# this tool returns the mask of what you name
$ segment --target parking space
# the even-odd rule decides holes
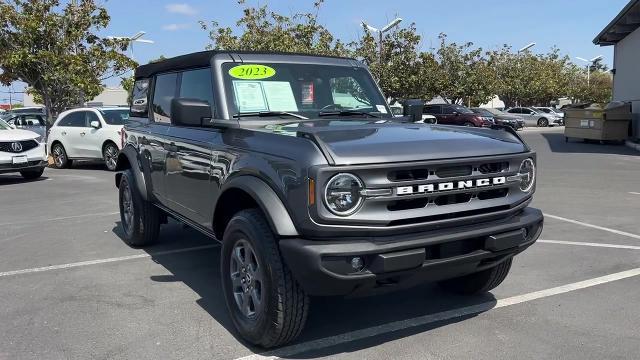
[[[296,343],[264,354],[237,339],[222,297],[219,273],[219,248],[217,243],[175,222],[163,226],[160,243],[144,250],[128,248],[122,241],[113,174],[96,165],[83,165],[67,170],[47,169],[42,180],[29,182],[10,176],[0,176],[0,313],[0,359],[201,359],[243,359],[323,357],[345,359],[458,359],[515,359],[565,358],[572,359],[635,358],[640,350],[640,316],[633,300],[640,298],[640,197],[629,192],[640,192],[640,154],[622,146],[565,142],[561,128],[524,130],[521,134],[538,153],[538,185],[534,205],[548,214],[540,242],[516,258],[508,279],[490,295],[473,297],[452,296],[429,284],[376,297],[313,299],[306,328]]]

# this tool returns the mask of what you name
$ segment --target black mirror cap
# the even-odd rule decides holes
[[[420,99],[410,99],[403,102],[403,115],[409,117],[412,122],[422,121],[422,115],[424,110],[424,106],[425,102]]]
[[[212,116],[211,108],[210,104],[206,101],[198,99],[186,98],[174,98],[171,102],[171,120],[172,124],[179,126],[201,127],[205,124],[209,124],[211,120]]]

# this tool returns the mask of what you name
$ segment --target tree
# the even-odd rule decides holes
[[[59,0],[5,0],[0,3],[0,68],[4,71],[0,76],[0,82],[7,84],[17,80],[25,82],[28,86],[28,92],[32,94],[48,108],[49,120],[56,114],[68,107],[74,106],[98,95],[103,89],[102,81],[115,76],[119,76],[137,64],[124,54],[128,45],[126,41],[98,37],[95,33],[108,25],[110,18],[105,8],[99,6],[92,0],[79,0],[79,5],[69,4],[61,6]]]
[[[324,0],[318,0],[314,5],[315,13],[300,13],[289,16],[285,16],[270,10],[267,6],[257,7],[245,6],[243,10],[243,16],[235,23],[240,30],[241,35],[235,35],[233,30],[229,27],[220,27],[216,20],[210,23],[200,22],[202,29],[209,32],[209,37],[212,42],[206,49],[288,52],[305,53],[309,54],[345,56],[349,53],[344,44],[335,38],[328,30],[318,23],[317,16]],[[238,4],[244,6],[245,0],[238,0]]]

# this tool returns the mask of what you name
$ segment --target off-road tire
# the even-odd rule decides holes
[[[538,118],[537,125],[539,127],[548,127],[549,125],[549,120],[545,118],[540,118],[539,120]]]
[[[439,285],[446,290],[458,294],[469,295],[485,293],[493,289],[502,283],[508,274],[512,264],[512,258],[509,258],[496,266],[479,272],[460,277],[439,282]]]
[[[251,343],[265,348],[269,348],[281,345],[291,341],[299,335],[305,325],[309,304],[309,298],[293,277],[290,271],[281,258],[276,239],[262,212],[257,209],[248,209],[236,213],[228,224],[224,233],[221,254],[221,272],[224,295],[231,318],[241,337]],[[231,263],[234,249],[238,243],[243,241],[249,243],[262,270],[261,277],[262,308],[250,317],[245,315],[236,302],[231,276]]]
[[[61,143],[57,143],[52,146],[51,151],[52,156],[54,161],[53,162],[54,167],[58,169],[62,169],[70,167],[72,163],[68,158],[66,151],[64,147]]]
[[[150,245],[156,242],[158,237],[160,226],[162,219],[162,212],[150,202],[144,200],[138,190],[131,170],[127,170],[122,173],[119,186],[119,205],[122,228],[124,233],[123,240],[129,245],[133,247],[142,247]],[[130,216],[126,211],[126,208],[133,212]],[[130,203],[126,201],[130,198]]]
[[[44,167],[37,170],[33,170],[21,171],[20,173],[23,178],[27,180],[33,180],[41,177],[44,171]]]

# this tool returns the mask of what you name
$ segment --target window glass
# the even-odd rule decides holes
[[[442,113],[445,114],[453,114],[455,110],[455,109],[450,106],[443,106],[442,109]]]
[[[35,115],[29,114],[31,115],[26,115],[22,116],[22,122],[24,126],[45,126],[45,122],[41,115]]]
[[[533,111],[529,109],[521,109],[521,113],[524,114],[529,114],[533,113]]]
[[[135,116],[144,117],[148,116],[148,95],[149,79],[140,79],[135,82],[134,87],[132,91],[131,104],[131,112]]]
[[[152,108],[153,116],[153,121],[161,123],[170,123],[171,112],[171,102],[175,96],[176,92],[176,87],[177,73],[167,74],[159,75],[156,77]]]
[[[182,72],[182,75],[179,98],[186,98],[197,99],[207,101],[211,106],[213,103],[212,82],[210,68],[201,69]]]
[[[90,123],[93,121],[97,121],[100,123],[99,117],[95,113],[91,111],[88,111],[87,110],[85,120],[86,118],[85,127],[90,127]]]
[[[330,78],[330,85],[333,104],[337,105],[338,107],[351,109],[372,108],[373,106],[372,102],[358,81],[358,80],[352,77],[338,77],[336,78]]]
[[[124,109],[119,109],[117,110],[102,110],[101,113],[105,122],[109,125],[124,125],[127,120],[128,120],[129,116],[129,111]]]
[[[507,112],[511,113],[515,113],[517,114],[521,113],[520,108],[515,108],[507,110]]]
[[[441,107],[437,105],[428,105],[424,107],[424,109],[423,113],[432,114],[439,114],[441,113],[440,108],[441,110]]]
[[[86,127],[86,118],[85,111],[77,111],[66,115],[58,124],[58,126],[71,127]]]

